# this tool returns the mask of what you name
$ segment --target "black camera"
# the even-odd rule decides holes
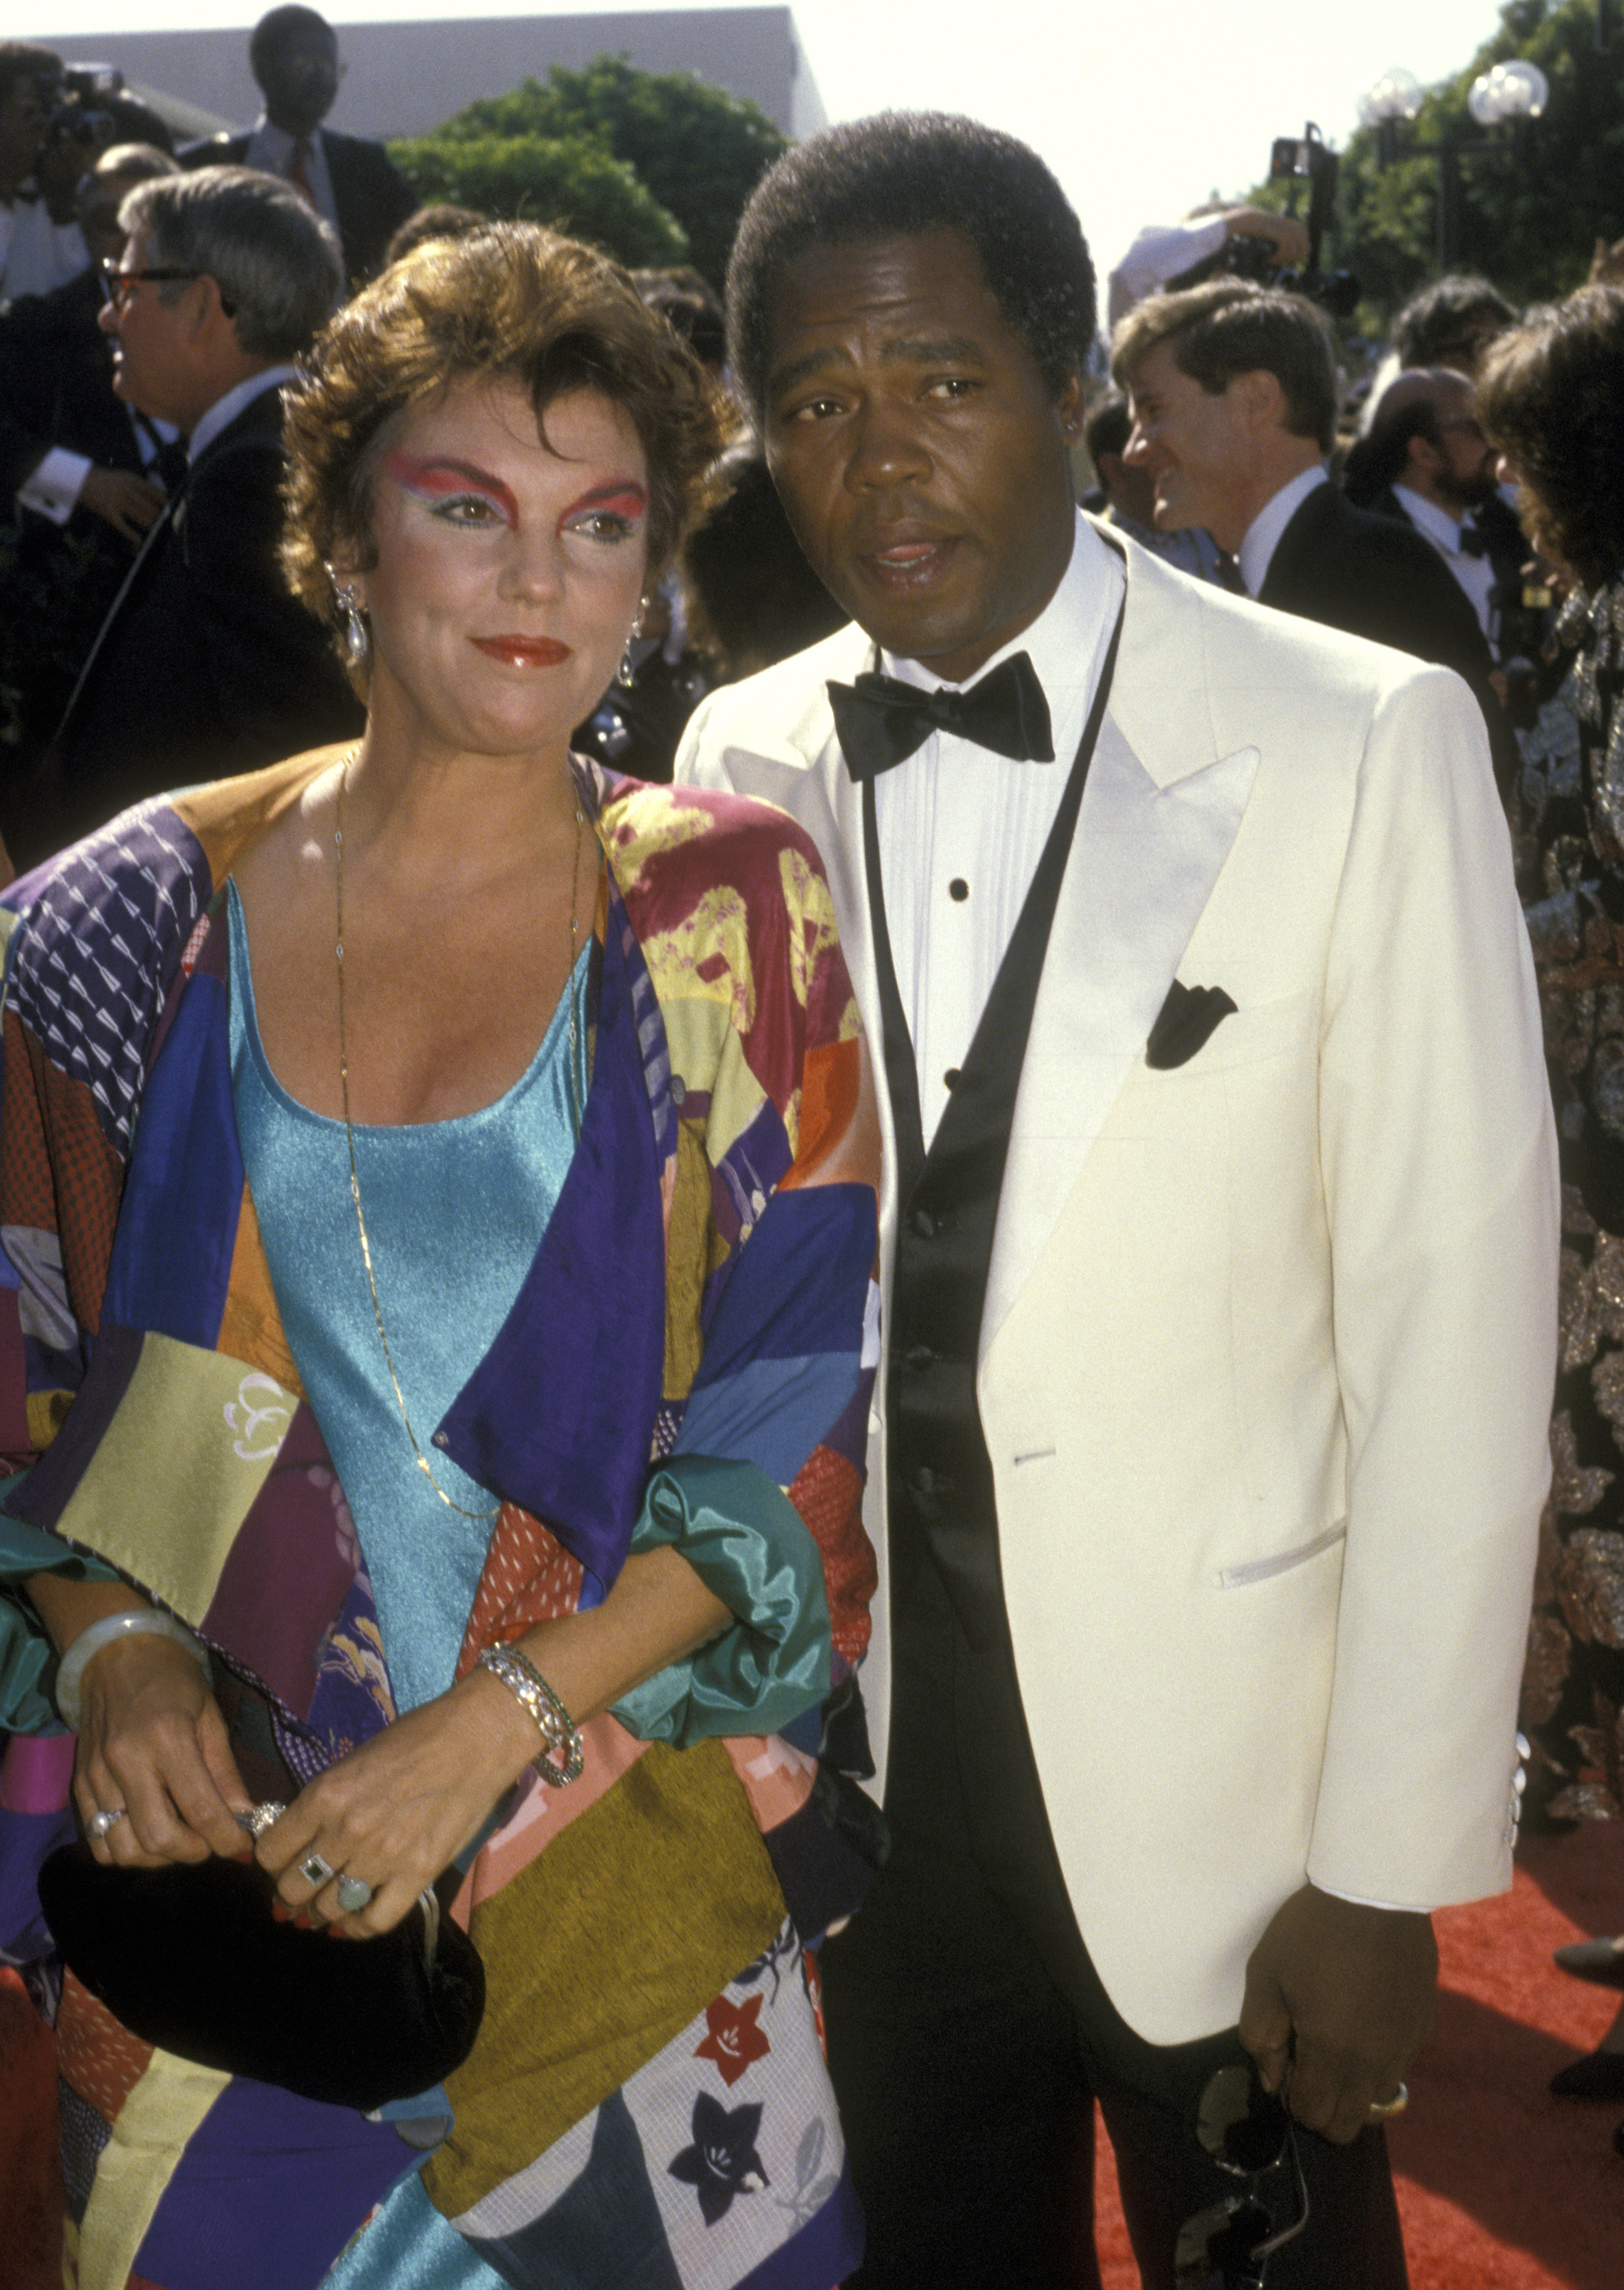
[[[123,92],[125,84],[123,71],[114,65],[91,63],[66,65],[60,77],[52,80],[48,90],[48,124],[51,136],[92,142],[112,133],[116,116],[107,106]]]
[[[1336,155],[1326,148],[1316,126],[1308,122],[1302,138],[1276,138],[1271,149],[1269,180],[1308,181],[1308,260],[1302,268],[1281,267],[1269,240],[1242,234],[1228,237],[1218,252],[1167,283],[1174,291],[1219,275],[1235,276],[1261,285],[1279,288],[1303,295],[1336,319],[1351,317],[1361,298],[1358,281],[1343,268],[1325,274],[1319,266],[1324,228],[1333,211],[1339,162]]]

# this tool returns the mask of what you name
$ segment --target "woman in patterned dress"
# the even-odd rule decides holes
[[[490,2003],[473,2054],[440,2086],[373,2119],[152,2051],[68,1975],[58,2022],[70,2264],[83,2290],[620,2285],[823,2290],[857,2262],[861,2238],[819,2046],[808,1942],[856,1902],[874,1838],[848,1774],[866,1756],[855,1675],[875,1568],[858,1511],[873,1346],[876,1124],[854,1008],[815,851],[766,806],[613,780],[568,756],[700,487],[722,434],[702,373],[603,257],[533,228],[505,226],[418,249],[337,316],[290,397],[289,578],[343,645],[370,703],[362,742],[142,807],[12,886],[0,1121],[0,1408],[14,1466],[0,1532],[17,1626],[5,1723],[44,1727],[56,1659],[78,1737],[72,1802],[99,1861],[137,1869],[242,1852],[244,1807],[286,1804],[253,1846],[285,1913],[356,1945],[393,1928],[449,1863],[468,1865],[457,1907],[485,1962]]]

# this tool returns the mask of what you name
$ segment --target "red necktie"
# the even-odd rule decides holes
[[[286,173],[286,180],[313,208],[316,205],[316,198],[309,171],[312,146],[310,139],[302,136],[295,141]]]

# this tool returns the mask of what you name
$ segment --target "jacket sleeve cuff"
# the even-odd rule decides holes
[[[820,1555],[798,1513],[780,1489],[753,1463],[698,1456],[671,1458],[651,1476],[630,1545],[633,1553],[675,1546],[734,1617],[732,1623],[692,1655],[656,1673],[614,1705],[612,1715],[635,1735],[684,1745],[716,1735],[774,1734],[821,1700],[830,1689],[830,1623]]]
[[[3,1504],[27,1474],[16,1474],[0,1483],[0,1730],[23,1735],[62,1732],[52,1694],[57,1660],[55,1650],[21,1587],[34,1574],[52,1573],[76,1581],[112,1582],[121,1580],[116,1570],[69,1546],[52,1533],[7,1514]]]

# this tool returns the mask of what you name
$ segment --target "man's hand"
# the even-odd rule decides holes
[[[1227,211],[1223,217],[1227,236],[1242,236],[1262,238],[1272,244],[1277,266],[1301,268],[1309,259],[1309,237],[1306,227],[1294,217],[1268,210],[1242,207]]]
[[[1298,2122],[1341,2144],[1351,2141],[1371,2122],[1370,2107],[1392,2099],[1420,2046],[1432,2016],[1438,1958],[1429,1918],[1424,1914],[1380,1909],[1346,1901],[1306,1884],[1278,1910],[1250,1958],[1238,2034],[1268,2090],[1277,2089],[1291,2060],[1290,2107]]]
[[[132,547],[138,546],[164,508],[166,496],[159,487],[132,472],[94,466],[86,472],[79,495],[79,504],[108,523]]]

